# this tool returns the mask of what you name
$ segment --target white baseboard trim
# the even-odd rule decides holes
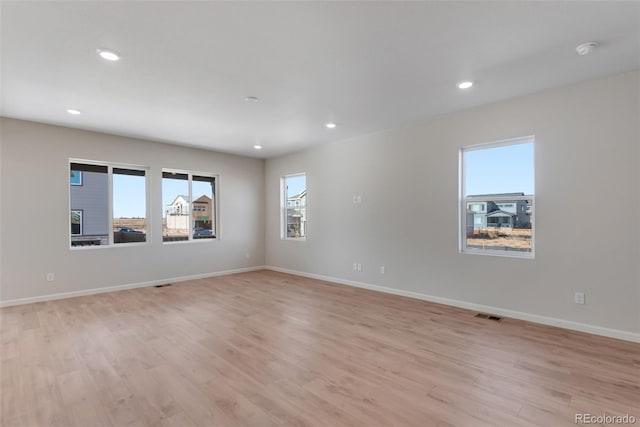
[[[151,281],[128,284],[97,288],[59,293],[44,295],[35,297],[31,297],[0,301],[0,307],[5,307],[35,303],[96,294],[160,285],[213,277],[247,272],[265,269],[265,266],[256,266],[254,267],[242,268],[208,273],[170,278]]]
[[[640,334],[631,332],[592,325],[561,319],[549,317],[479,304],[414,292],[374,285],[350,280],[315,274],[266,265],[264,269],[310,278],[391,294],[423,300],[471,310],[499,315],[516,319],[577,331],[640,343]]]

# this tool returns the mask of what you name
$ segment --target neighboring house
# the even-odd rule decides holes
[[[179,195],[165,208],[166,218],[166,227],[168,231],[187,231],[189,218],[191,217],[193,229],[200,228],[212,229],[213,219],[213,203],[210,197],[203,195],[193,201],[192,205],[191,214],[187,195]]]
[[[482,197],[483,201],[471,202],[467,203],[467,232],[474,232],[480,229],[493,228],[531,228],[531,208],[526,200],[502,200],[497,202],[491,201],[486,201],[486,199],[494,197],[523,196],[525,193],[503,193],[501,194],[492,194],[473,196],[470,197]]]
[[[166,226],[167,230],[172,232],[180,230],[180,231],[188,232],[189,210],[188,196],[184,195],[178,195],[165,209]]]
[[[71,242],[72,246],[89,245],[108,245],[109,226],[108,209],[108,181],[106,173],[72,170],[70,174],[70,214]]]
[[[188,215],[189,205],[188,196],[184,195],[178,195],[173,202],[168,205],[167,204],[166,213],[167,216],[172,215]]]
[[[291,196],[287,199],[287,237],[301,237],[306,236],[306,196],[307,194],[306,189],[295,195]]]
[[[478,229],[487,228],[487,214],[489,202],[481,201],[483,202],[471,203],[467,203],[467,225],[468,231],[476,230]]]
[[[212,229],[213,218],[212,199],[205,195],[201,195],[198,199],[194,200],[193,204],[192,217],[194,225],[194,229],[199,228]]]
[[[530,207],[526,200],[517,200],[513,201],[502,201],[495,203],[496,209],[487,213],[487,223],[488,227],[529,228],[531,223],[530,216]],[[523,193],[518,195],[524,195]]]

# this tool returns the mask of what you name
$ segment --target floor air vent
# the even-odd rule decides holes
[[[498,322],[502,320],[502,317],[497,316],[488,314],[481,313],[477,313],[475,317],[491,320],[496,321]]]
[[[160,288],[170,286],[173,284],[162,284],[160,285],[155,285],[156,288]]]

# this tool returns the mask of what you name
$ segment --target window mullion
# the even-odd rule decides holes
[[[108,241],[109,246],[114,245],[115,243],[113,228],[114,205],[113,200],[113,165],[107,165],[108,183]]]
[[[188,175],[189,191],[188,196],[189,198],[187,208],[188,238],[189,241],[193,240],[193,212],[194,208],[193,199],[193,174],[189,173]]]

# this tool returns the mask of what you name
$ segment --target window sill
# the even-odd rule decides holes
[[[219,238],[215,237],[217,238],[197,239],[186,240],[168,241],[163,241],[162,244],[165,245],[176,245],[194,243],[199,243],[208,242],[219,241]]]
[[[97,250],[104,249],[109,249],[123,247],[141,247],[148,246],[151,242],[141,242],[137,243],[122,243],[106,245],[87,245],[71,246],[68,248],[72,251]]]
[[[462,254],[480,255],[497,257],[510,258],[531,259],[535,259],[535,254],[532,252],[506,251],[491,251],[487,250],[483,251],[477,251],[466,249],[458,251]]]

